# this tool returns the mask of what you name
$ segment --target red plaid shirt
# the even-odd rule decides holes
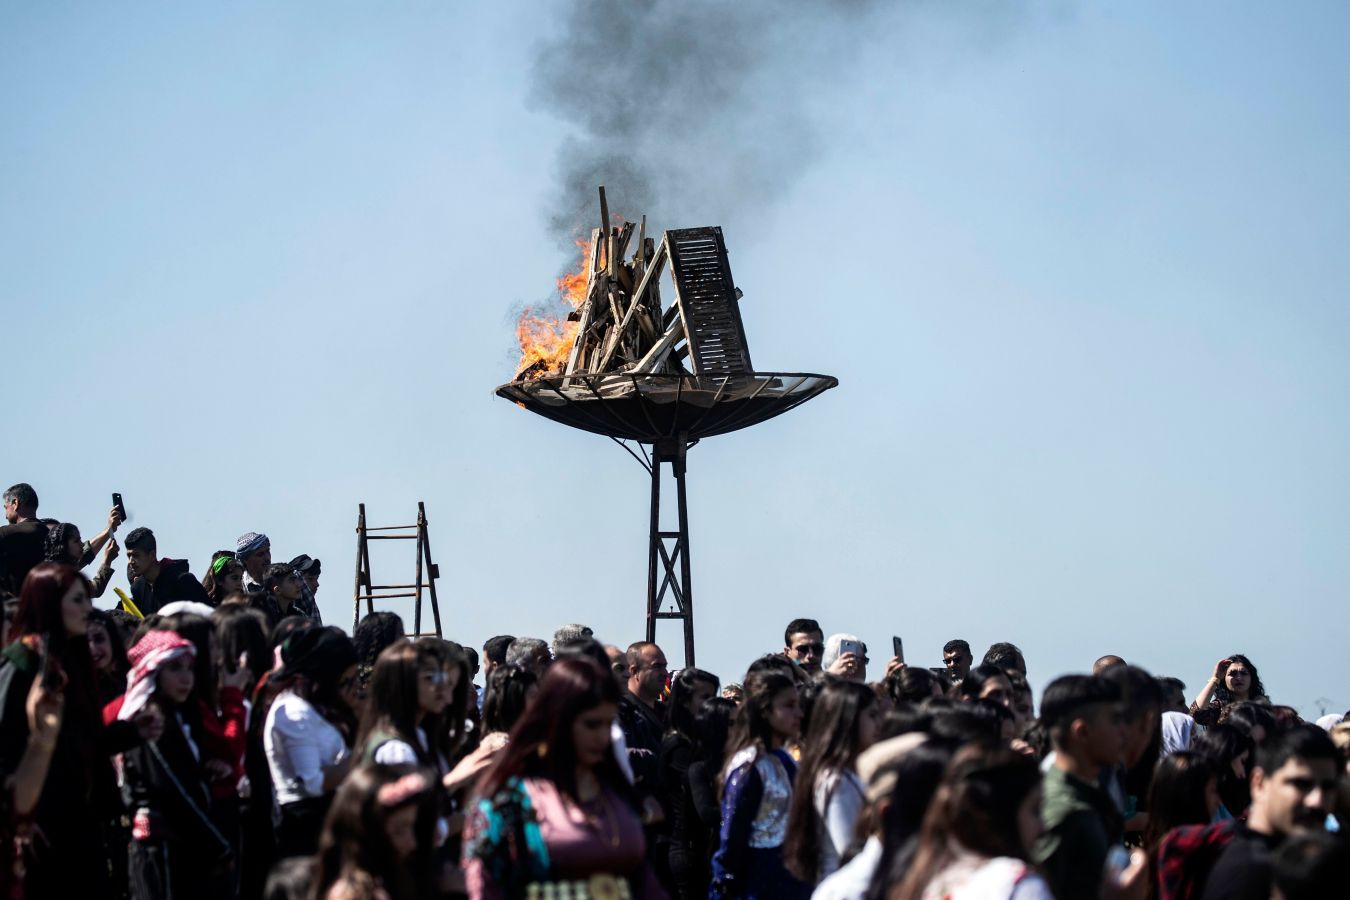
[[[1157,900],[1197,900],[1201,895],[1207,878],[1219,856],[1233,838],[1237,824],[1234,819],[1206,825],[1183,826],[1170,830],[1160,842],[1157,852]]]

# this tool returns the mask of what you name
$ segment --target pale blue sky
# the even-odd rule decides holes
[[[787,417],[691,451],[690,494],[700,664],[732,679],[799,614],[863,636],[878,658],[897,632],[915,663],[936,664],[947,637],[1023,646],[1036,685],[1112,651],[1197,687],[1221,654],[1249,653],[1275,697],[1315,714],[1321,696],[1346,709],[1344,601],[1350,588],[1350,402],[1350,124],[1349,7],[1338,3],[1043,3],[1023,7],[898,4],[854,26],[784,28],[745,104],[796,127],[735,129],[703,147],[714,161],[780,142],[791,159],[739,194],[740,178],[707,192],[677,183],[679,211],[725,227],[754,359],[762,368],[830,372],[842,386]],[[366,501],[374,523],[410,522],[418,498],[427,501],[448,636],[476,645],[497,632],[547,636],[563,621],[585,621],[615,644],[641,637],[645,587],[646,475],[610,442],[529,416],[491,395],[513,372],[513,312],[544,297],[567,260],[551,230],[560,149],[575,133],[531,82],[537,47],[557,36],[564,3],[297,3],[8,3],[0,9],[0,327],[11,374],[0,480],[32,482],[47,514],[96,530],[115,489],[167,554],[201,564],[245,530],[266,530],[280,558],[307,551],[325,561],[321,603],[329,621],[349,625],[356,503]],[[412,572],[393,552],[375,559],[392,581]],[[794,33],[827,35],[797,60]],[[675,628],[660,633],[678,664]]]

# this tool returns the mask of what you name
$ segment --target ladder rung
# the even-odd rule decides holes
[[[397,585],[375,585],[369,586],[369,590],[373,591],[380,590],[392,590],[415,589],[420,585],[414,584],[399,584]],[[419,587],[425,588],[425,583]]]
[[[403,529],[415,529],[419,527],[418,525],[414,524],[412,525],[389,526],[369,527],[365,529],[367,532],[378,531],[385,531]]]
[[[358,595],[358,599],[371,601],[411,597],[415,597],[418,595],[414,592],[402,593],[376,595]]]
[[[366,540],[416,540],[419,536],[414,534],[412,535],[368,535]]]

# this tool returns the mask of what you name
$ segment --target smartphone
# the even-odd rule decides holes
[[[897,636],[893,636],[892,640],[893,646],[893,655],[902,664],[905,662],[903,646],[903,642],[901,638]]]
[[[844,639],[840,643],[840,655],[853,654],[861,659],[865,655],[860,641]]]
[[[51,668],[49,654],[49,648],[51,644],[51,634],[44,633],[38,666],[39,676],[42,680],[43,687],[50,692],[56,692],[61,689],[61,685]]]
[[[1121,883],[1121,876],[1131,862],[1130,852],[1120,845],[1113,845],[1110,850],[1104,865],[1105,875],[1118,885]]]
[[[116,492],[112,493],[112,499],[113,505],[117,511],[121,519],[125,521],[127,517],[121,494]]]

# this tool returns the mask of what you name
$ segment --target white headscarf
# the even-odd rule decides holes
[[[165,617],[181,613],[188,613],[209,618],[214,611],[212,607],[206,604],[194,601],[175,601],[164,606],[158,610],[158,614]]]
[[[1162,756],[1189,749],[1191,742],[1195,721],[1190,714],[1169,711],[1162,714],[1161,730],[1162,738]]]
[[[1316,721],[1316,725],[1326,731],[1330,732],[1333,728],[1344,720],[1343,714],[1337,714],[1333,713],[1319,717]]]

